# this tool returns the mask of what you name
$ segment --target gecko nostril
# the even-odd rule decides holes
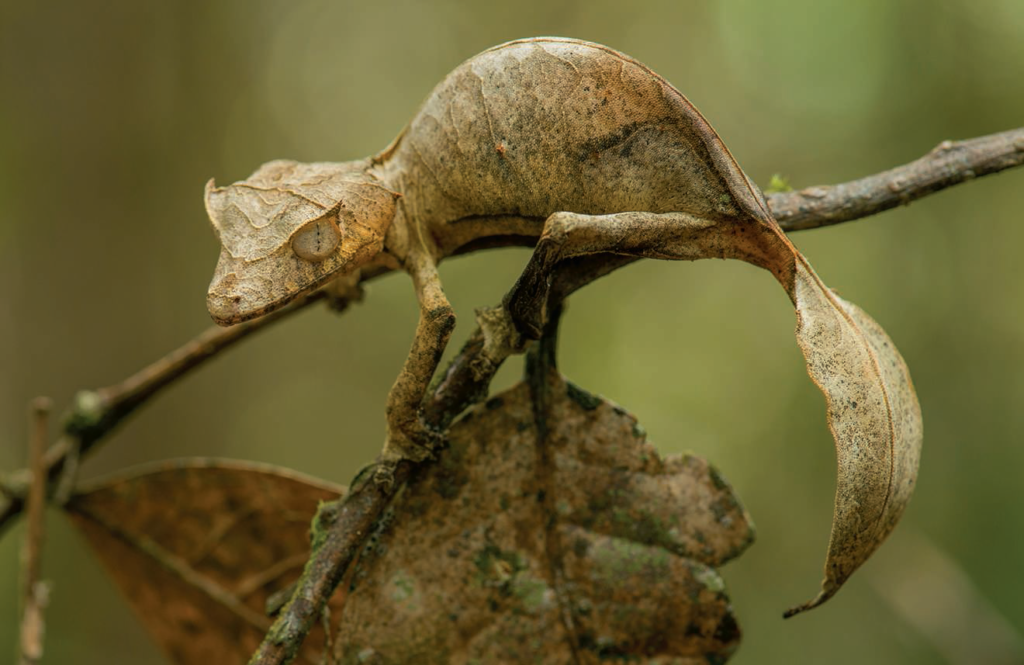
[[[207,309],[214,320],[221,325],[228,325],[236,321],[240,310],[243,309],[243,296],[232,296],[217,294],[208,294],[207,303]]]

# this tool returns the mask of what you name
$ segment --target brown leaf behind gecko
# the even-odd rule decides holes
[[[344,663],[416,663],[420,664],[613,662],[686,663],[724,662],[739,643],[739,630],[715,568],[741,553],[754,538],[751,524],[728,484],[705,461],[693,456],[661,458],[628,412],[555,377],[550,384],[547,436],[540,441],[529,389],[524,383],[486,402],[451,428],[449,449],[406,488],[394,505],[389,521],[360,559],[346,603],[339,638]]]
[[[265,609],[268,597],[297,580],[309,552],[309,523],[320,501],[335,500],[344,489],[271,466],[218,460],[194,459],[165,463],[81,490],[67,506],[67,511],[155,641],[175,663],[245,663],[271,624]],[[318,626],[307,640],[299,662],[317,663],[324,646],[324,632]],[[342,594],[336,594],[331,605],[336,610],[340,609]]]

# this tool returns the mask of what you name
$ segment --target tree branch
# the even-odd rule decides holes
[[[943,143],[922,158],[889,171],[844,184],[813,187],[794,192],[772,194],[768,197],[770,208],[784,230],[794,231],[825,226],[869,216],[978,177],[1024,164],[1024,128],[964,141]],[[115,386],[80,393],[64,425],[64,436],[45,454],[50,487],[77,453],[87,454],[97,446],[123,419],[170,384],[249,335],[330,295],[320,290],[262,318],[225,329],[212,328],[174,352]],[[405,462],[395,470],[395,483],[387,488],[372,482],[359,483],[341,503],[316,516],[320,537],[292,601],[281,614],[252,663],[284,663],[312,625],[382,511],[397,489],[415,470]],[[488,384],[509,350],[491,348],[480,328],[470,338],[424,406],[424,420],[442,430],[465,408],[485,396]],[[550,298],[556,302],[584,285],[634,260],[630,258],[602,255],[573,260],[560,270]],[[23,510],[30,472],[23,471],[0,483],[0,532]],[[387,272],[387,267],[363,272],[362,282]],[[349,300],[343,295],[333,300],[343,307]]]
[[[772,194],[768,198],[771,211],[783,229],[788,232],[827,226],[868,216],[902,205],[949,187],[1024,164],[1024,127],[999,133],[958,142],[944,141],[926,155],[912,162],[878,174],[835,186],[816,186],[797,191]]]

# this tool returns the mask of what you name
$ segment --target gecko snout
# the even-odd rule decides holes
[[[211,316],[218,325],[226,326],[240,322],[243,318],[240,313],[245,311],[241,296],[228,296],[211,292],[207,296],[207,307]]]

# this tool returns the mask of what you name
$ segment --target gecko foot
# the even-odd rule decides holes
[[[400,461],[407,460],[418,463],[433,457],[436,451],[445,446],[446,438],[444,434],[422,424],[413,435],[404,433],[398,436],[389,435],[373,475],[374,483],[390,491],[394,482],[394,474],[395,468]]]
[[[543,323],[544,302],[546,298],[546,291],[543,297],[538,296],[530,297],[523,288],[521,282],[514,287],[506,305],[508,313],[518,332],[527,339],[539,339],[542,333]]]
[[[374,469],[373,480],[376,485],[383,488],[389,494],[394,484],[394,474],[395,464],[383,462]]]
[[[437,430],[417,419],[415,426],[409,427],[389,427],[389,432],[380,457],[380,464],[374,475],[376,482],[387,482],[389,477],[393,476],[393,469],[400,461],[407,460],[417,463],[424,461],[430,458],[445,445],[446,439],[445,433]]]

